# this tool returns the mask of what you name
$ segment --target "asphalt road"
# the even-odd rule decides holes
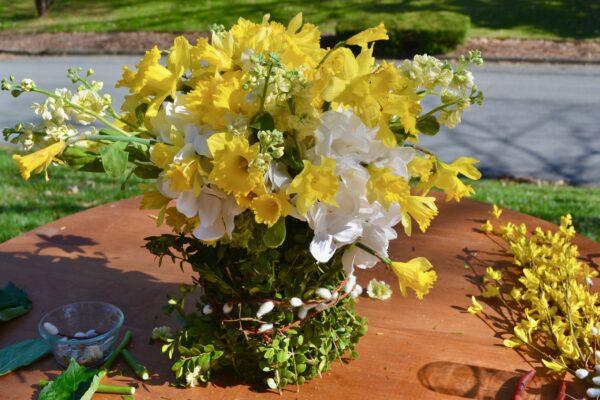
[[[576,185],[600,185],[600,66],[547,65],[529,64],[489,64],[474,71],[476,79],[486,98],[483,107],[473,107],[463,115],[463,123],[455,130],[444,132],[433,138],[423,137],[423,144],[435,150],[442,159],[449,160],[462,155],[471,155],[481,160],[480,166],[487,177],[511,176],[516,177],[530,177],[551,180],[563,180]],[[18,79],[31,76],[40,86],[51,88],[65,86],[68,82],[65,75],[66,68],[72,66],[95,69],[97,80],[102,80],[117,99],[125,92],[111,88],[119,77],[122,64],[134,65],[138,57],[119,56],[89,57],[51,57],[17,58],[0,60],[0,76],[14,75]],[[28,105],[37,99],[30,95],[14,99],[3,91],[0,95],[0,127],[12,126],[19,121],[31,121],[34,116]]]

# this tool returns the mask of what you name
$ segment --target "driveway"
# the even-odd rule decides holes
[[[476,80],[484,92],[486,100],[482,107],[474,107],[463,115],[463,123],[455,130],[444,132],[433,138],[423,137],[422,143],[436,151],[442,159],[449,160],[461,155],[471,155],[481,160],[480,166],[487,177],[511,176],[516,177],[530,177],[551,180],[563,180],[576,185],[600,185],[600,66],[549,65],[537,64],[489,64],[474,71]],[[31,76],[40,86],[51,88],[65,86],[68,82],[65,76],[66,68],[76,66],[95,69],[97,80],[105,81],[105,86],[115,98],[120,98],[124,92],[113,88],[123,64],[134,65],[138,57],[122,56],[83,56],[79,57],[46,57],[16,58],[0,60],[0,76],[14,75],[18,79]],[[0,96],[0,127],[12,126],[20,120],[29,121],[34,117],[29,107],[35,96],[23,96],[15,100],[4,91]]]

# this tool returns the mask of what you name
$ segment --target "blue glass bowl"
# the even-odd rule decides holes
[[[64,367],[68,365],[71,359],[75,359],[80,365],[94,367],[102,364],[116,346],[120,330],[124,321],[124,316],[121,310],[115,306],[107,303],[90,301],[74,303],[62,306],[47,313],[39,322],[38,329],[40,334],[52,348],[54,356],[59,364]]]

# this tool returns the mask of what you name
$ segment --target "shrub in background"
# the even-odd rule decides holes
[[[336,40],[344,40],[367,28],[384,21],[390,40],[381,42],[376,47],[376,55],[386,57],[411,56],[418,53],[441,54],[451,51],[464,42],[470,26],[470,17],[459,13],[441,11],[437,12],[411,12],[395,14],[378,14],[362,15],[358,17],[344,17],[336,24]]]

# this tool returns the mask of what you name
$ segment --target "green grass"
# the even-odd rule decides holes
[[[92,207],[139,194],[138,184],[140,180],[132,180],[124,191],[120,191],[120,183],[111,178],[99,174],[76,172],[60,167],[52,167],[50,171],[51,179],[47,183],[41,175],[34,176],[29,182],[23,181],[18,174],[17,168],[6,151],[0,150],[0,198],[3,198],[0,209],[0,242],[59,218]],[[582,188],[557,186],[509,183],[493,180],[484,180],[473,183],[477,191],[476,199],[529,214],[557,223],[561,215],[572,213],[578,232],[600,242],[600,188]],[[68,193],[73,186],[78,186],[78,193]]]
[[[600,37],[600,2],[587,0],[383,0],[376,1],[358,0],[293,0],[284,1],[266,0],[198,0],[192,1],[170,0],[57,0],[45,18],[36,18],[33,0],[0,0],[0,30],[11,29],[22,31],[163,31],[204,31],[213,23],[231,24],[240,16],[258,21],[267,12],[276,20],[287,21],[299,11],[303,11],[307,20],[319,24],[324,31],[333,33],[336,20],[345,15],[356,16],[371,13],[391,13],[411,11],[436,10],[459,12],[470,16],[472,21],[471,36],[538,38],[558,39],[562,38],[595,39]]]
[[[561,216],[569,213],[573,216],[575,229],[580,233],[596,241],[600,241],[600,187],[580,187],[545,185],[527,184],[493,180],[484,180],[472,183],[476,190],[475,199],[489,203],[494,203],[501,207],[512,209],[550,221],[557,224]]]
[[[36,175],[26,182],[19,177],[17,167],[7,152],[0,149],[0,218],[0,243],[20,234],[67,215],[109,202],[133,196],[139,193],[137,186],[138,181],[132,179],[124,191],[120,190],[121,183],[107,176],[91,173],[76,172],[63,167],[51,167],[49,171],[50,179],[47,183],[42,175]],[[76,194],[73,190],[74,186],[79,190]]]

